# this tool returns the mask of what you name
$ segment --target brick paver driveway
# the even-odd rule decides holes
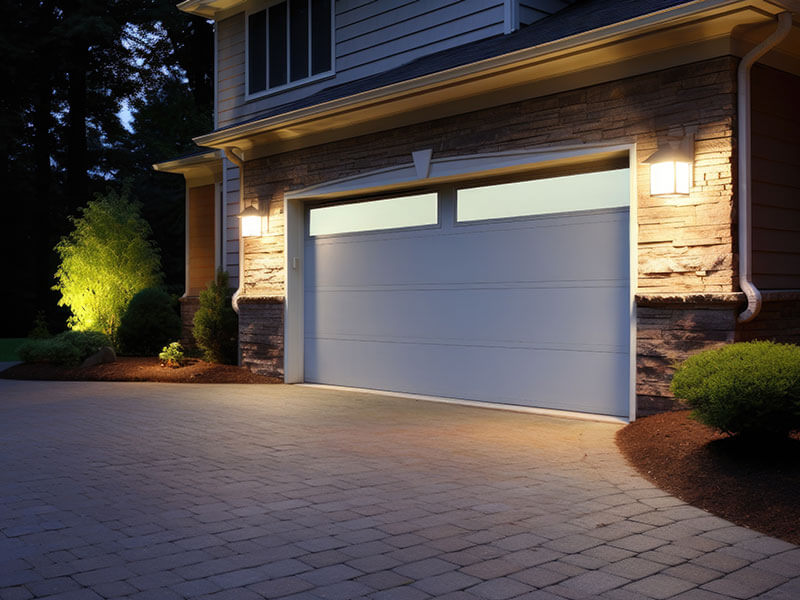
[[[406,599],[599,598],[623,600],[638,598],[800,598],[800,548],[734,526],[666,495],[635,475],[616,452],[612,439],[617,426],[302,387],[0,382],[0,599],[50,597],[64,599],[129,598],[343,598]]]

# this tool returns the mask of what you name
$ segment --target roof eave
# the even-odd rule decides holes
[[[651,32],[676,24],[689,21],[738,7],[745,8],[757,5],[760,10],[767,9],[773,13],[789,10],[800,14],[800,0],[696,0],[691,2],[564,38],[468,64],[307,107],[233,126],[193,138],[199,146],[222,148],[239,144],[251,136],[269,131],[283,130],[332,116],[362,110],[365,106],[388,105],[397,100],[447,86],[455,86],[533,63],[543,63],[555,57],[582,52],[592,48]]]

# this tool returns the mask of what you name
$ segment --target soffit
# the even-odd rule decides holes
[[[217,18],[218,13],[229,10],[238,6],[245,6],[245,0],[185,0],[177,4],[177,8],[182,11],[209,19],[213,19]]]

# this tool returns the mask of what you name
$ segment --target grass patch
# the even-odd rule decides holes
[[[26,341],[26,338],[0,338],[0,361],[19,361],[20,359],[17,353],[17,349],[22,343]]]

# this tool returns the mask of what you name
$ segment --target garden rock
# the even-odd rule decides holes
[[[114,349],[109,346],[102,347],[95,353],[86,358],[81,365],[81,367],[89,367],[105,363],[116,362],[116,355]]]

